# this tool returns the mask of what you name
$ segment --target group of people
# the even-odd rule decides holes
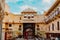
[[[25,40],[42,40],[44,39],[38,36],[39,35],[34,35],[33,30],[29,29],[25,30],[27,31],[24,31],[23,37],[22,35],[20,35],[14,39],[18,39],[16,38],[20,39],[23,38]]]

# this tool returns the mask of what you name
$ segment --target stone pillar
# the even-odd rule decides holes
[[[2,32],[2,24],[0,24],[0,40],[1,40]]]
[[[2,1],[4,1],[4,0],[0,0],[0,40],[2,39],[2,23],[4,11],[3,7],[4,7],[3,3]],[[2,6],[2,5],[3,5],[3,6]]]
[[[0,7],[0,40],[1,40],[2,32],[2,13],[1,12],[2,8]],[[1,3],[0,5],[1,6]]]

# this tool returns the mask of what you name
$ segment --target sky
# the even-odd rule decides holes
[[[39,14],[43,14],[45,12],[43,11],[48,11],[48,9],[52,6],[55,1],[56,0],[6,0],[5,2],[7,3],[10,9],[10,12],[15,14],[19,14],[21,12],[25,9],[29,8],[33,9],[39,13]]]

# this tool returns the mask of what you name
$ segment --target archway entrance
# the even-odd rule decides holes
[[[24,38],[28,38],[26,37],[30,38],[33,38],[35,34],[35,23],[23,23],[23,34]]]

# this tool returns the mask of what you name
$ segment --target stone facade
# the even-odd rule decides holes
[[[6,36],[9,37],[11,35],[11,37],[17,37],[18,35],[23,35],[24,28],[25,27],[24,24],[31,24],[31,25],[33,24],[34,25],[35,35],[37,35],[41,33],[41,34],[45,34],[45,37],[54,37],[55,39],[56,37],[60,37],[59,35],[60,35],[60,0],[58,0],[52,5],[52,7],[46,12],[43,15],[38,14],[36,11],[30,8],[28,8],[22,11],[20,14],[17,14],[17,15],[16,14],[12,14],[13,13],[7,12],[6,10],[5,14],[4,14],[3,24],[2,24],[2,28],[3,30],[2,31],[3,31],[3,34],[5,34],[4,37],[6,37]],[[9,9],[9,6],[7,10]],[[55,36],[55,34],[58,34]],[[8,38],[5,38],[5,39],[8,39]],[[9,36],[6,35],[9,35]],[[54,34],[52,35],[52,34]],[[11,33],[11,34],[10,33]],[[10,34],[10,35],[9,34]],[[54,36],[53,35],[54,35]]]
[[[0,0],[0,40],[2,39],[2,23],[4,12],[4,0]]]

